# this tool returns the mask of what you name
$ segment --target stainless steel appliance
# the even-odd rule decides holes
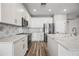
[[[26,19],[22,17],[22,27],[27,27],[28,25],[28,21],[26,20],[24,20]]]
[[[55,32],[54,28],[55,29],[54,23],[49,23],[47,24],[43,24],[43,28],[44,36],[44,41],[47,42],[47,34],[54,34]]]

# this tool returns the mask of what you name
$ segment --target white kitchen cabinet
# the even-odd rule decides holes
[[[15,14],[16,12],[15,17],[14,23],[17,25],[20,25],[21,27],[22,23],[22,19],[23,15],[22,15],[24,11],[25,13],[23,6],[20,4],[16,4],[16,7]]]
[[[23,52],[23,44],[22,40],[18,40],[20,41],[16,41],[13,46],[14,46],[14,55],[16,56],[20,56],[24,55]]]
[[[58,45],[57,42],[53,39],[55,38],[48,37],[48,54],[51,56],[58,56]]]
[[[0,42],[0,56],[10,56],[14,55],[13,50],[13,48],[12,43],[8,42]]]
[[[23,43],[23,47],[22,45],[23,49],[22,47],[23,51],[23,54],[24,56],[27,50],[28,50],[27,41],[27,37],[25,37],[22,41]]]
[[[66,33],[66,25],[67,19],[67,15],[61,15],[63,14],[59,15],[61,14],[55,14],[54,17],[55,29],[55,33]]]
[[[14,45],[14,55],[17,56],[24,56],[27,50],[28,50],[27,43],[27,37],[25,37],[20,40],[15,42]]]
[[[63,35],[59,34],[48,34],[48,44],[47,42],[48,48],[48,52],[50,56],[79,56],[79,41],[78,43],[79,39],[78,41],[74,40],[78,38],[74,38],[70,36],[65,34],[66,35],[61,34]],[[60,35],[60,36],[59,37],[59,35]]]
[[[23,13],[19,10],[23,8],[19,6],[22,4],[10,3],[2,3],[1,6],[1,22],[12,24],[17,25],[21,25],[22,24],[21,21],[22,14],[20,13]]]
[[[9,39],[8,37],[6,40],[6,38],[2,40],[0,40],[0,56],[24,56],[25,54],[26,52],[27,54],[28,47],[27,43],[28,45],[27,39],[27,35],[17,35],[19,36],[15,36]],[[1,43],[1,41],[2,41],[2,42]]]
[[[0,22],[12,24],[21,26],[22,24],[22,17],[27,18],[29,17],[25,17],[29,15],[28,14],[25,8],[22,4],[18,3],[1,3],[1,18]]]
[[[14,7],[15,4],[2,3],[1,6],[1,22],[12,24],[14,24],[15,14],[15,5]]]
[[[10,24],[17,25],[21,26],[22,24],[22,17],[29,21],[31,17],[30,16],[26,9],[22,4],[18,3],[1,3],[0,7],[1,5],[1,14],[0,18],[1,16],[0,22],[6,23]]]

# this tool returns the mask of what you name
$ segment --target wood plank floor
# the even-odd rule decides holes
[[[47,56],[48,54],[47,43],[43,42],[32,42],[32,45],[27,55],[28,56]]]

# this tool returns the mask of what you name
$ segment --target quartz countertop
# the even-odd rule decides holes
[[[52,40],[56,40],[58,43],[59,44],[61,45],[68,50],[73,51],[79,51],[79,41],[78,37],[74,37],[67,35],[59,34],[57,37],[57,34],[48,34],[48,37],[52,38]]]
[[[3,42],[14,42],[22,38],[27,37],[27,35],[16,35],[9,37],[0,39],[0,43]]]

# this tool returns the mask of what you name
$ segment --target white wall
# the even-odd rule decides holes
[[[31,24],[31,27],[35,28],[31,30],[32,32],[32,41],[43,41],[44,39],[44,33],[42,32],[43,30],[43,24],[46,23],[52,23],[52,17],[32,17],[30,24]]]
[[[66,31],[66,22],[67,18],[66,15],[60,15],[56,14],[58,15],[54,15],[54,19],[55,27],[55,33],[65,33]]]
[[[77,19],[69,20],[68,19],[69,23],[69,24],[68,28],[69,26],[68,32],[72,34],[72,28],[75,27],[77,28],[77,34],[79,34],[79,18],[75,18]]]
[[[31,27],[41,27],[39,28],[43,27],[43,24],[46,23],[52,23],[52,19],[54,18],[51,17],[32,17],[30,24],[31,24]]]

